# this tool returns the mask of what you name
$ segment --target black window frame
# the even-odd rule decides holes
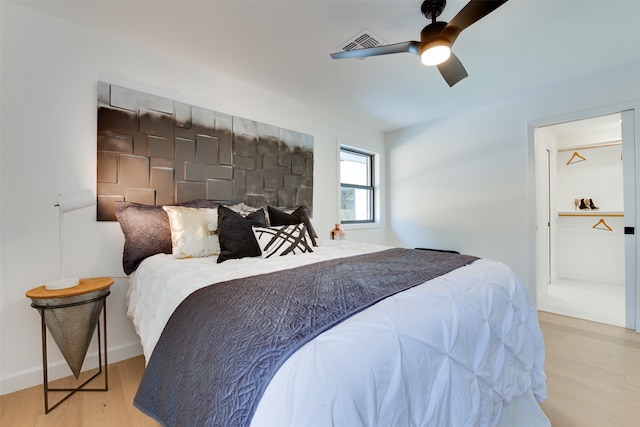
[[[340,162],[342,152],[364,156],[368,159],[369,167],[369,175],[368,180],[370,185],[347,184],[342,182],[342,176],[340,176],[340,224],[371,224],[376,222],[376,206],[375,199],[376,195],[375,184],[375,154],[361,150],[346,146],[340,146]],[[370,193],[369,204],[370,202],[369,210],[371,214],[371,219],[361,220],[342,220],[342,192],[343,188],[368,190]],[[338,170],[341,170],[340,165]]]

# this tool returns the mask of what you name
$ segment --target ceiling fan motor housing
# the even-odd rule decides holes
[[[447,23],[439,21],[428,25],[422,29],[421,34],[421,42],[426,42],[434,39],[438,37],[442,31],[447,25]],[[444,37],[443,40],[447,40]]]

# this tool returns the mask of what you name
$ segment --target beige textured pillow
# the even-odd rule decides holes
[[[218,220],[218,213],[217,208],[193,208],[177,206],[162,206],[169,218],[171,232],[172,248],[172,252],[175,258],[186,258],[215,256],[220,254],[220,247],[217,228]]]

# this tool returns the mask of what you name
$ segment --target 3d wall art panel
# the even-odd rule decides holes
[[[115,221],[114,201],[126,201],[155,205],[178,203],[196,199],[207,199],[230,203],[242,202],[255,206],[269,205],[287,207],[303,204],[312,212],[313,192],[313,136],[198,107],[105,83],[98,82],[97,132],[97,220],[102,221]]]

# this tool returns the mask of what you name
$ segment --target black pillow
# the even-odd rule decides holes
[[[252,231],[252,226],[267,227],[265,212],[262,208],[250,214],[245,217],[224,206],[218,206],[218,237],[220,242],[221,252],[217,260],[217,264],[230,259],[237,259],[245,257],[255,257],[261,255],[261,250]]]
[[[171,230],[168,215],[160,205],[148,205],[131,202],[115,202],[115,214],[123,232],[125,239],[123,254],[123,267],[125,274],[129,275],[135,271],[142,261],[146,258],[159,253],[172,253]],[[194,200],[176,205],[197,208],[215,208],[220,204],[211,200]]]
[[[274,226],[289,225],[293,225],[302,223],[305,225],[313,245],[317,247],[316,239],[318,236],[315,231],[308,216],[308,213],[306,207],[301,205],[294,209],[292,212],[288,213],[272,206],[267,206],[268,213],[269,217],[270,225]]]

